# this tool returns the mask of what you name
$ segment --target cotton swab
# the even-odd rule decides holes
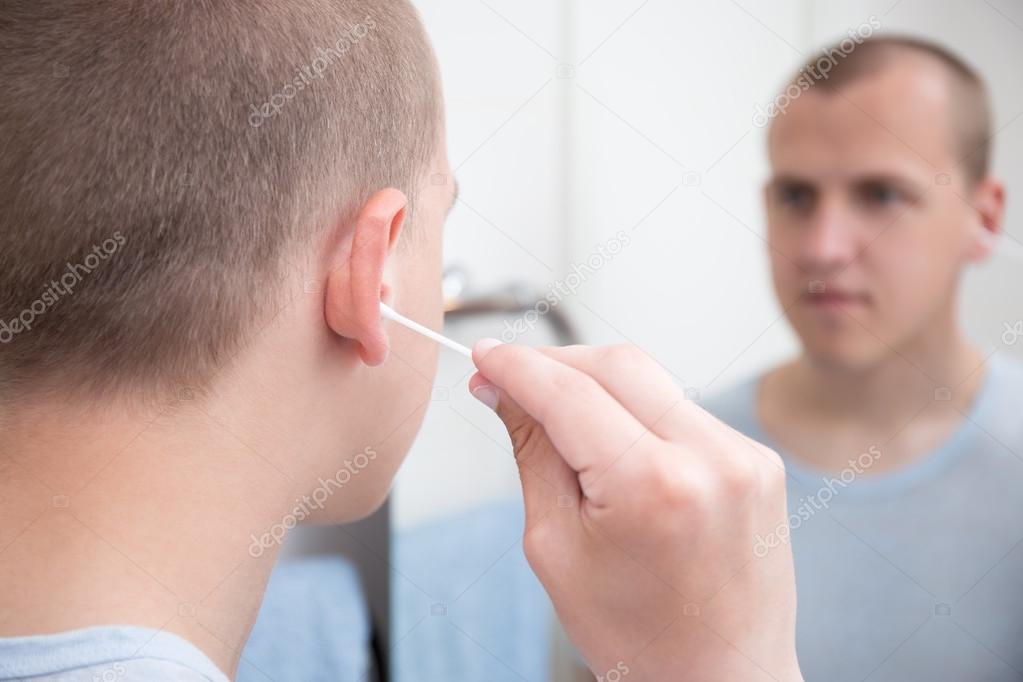
[[[468,348],[428,328],[401,315],[385,304],[381,301],[380,306],[381,315],[385,318],[396,322],[470,358],[472,357],[472,351]]]

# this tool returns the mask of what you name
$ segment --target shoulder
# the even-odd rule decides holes
[[[1005,353],[996,353],[989,362],[991,370],[993,376],[1003,384],[1005,388],[1012,390],[1018,390],[1023,389],[1023,360]]]
[[[135,626],[99,626],[58,633],[0,639],[0,679],[38,677],[66,682],[90,682],[96,679],[142,679],[153,682],[189,681],[202,682],[228,682],[228,678],[192,643],[170,632]]]
[[[983,407],[985,412],[1002,415],[1009,411],[1018,412],[1018,403],[1023,395],[1023,362],[1004,353],[996,353],[987,360],[987,375],[977,399],[979,401],[978,408]]]
[[[1019,406],[1023,396],[1023,362],[1003,352],[998,352],[987,360],[987,375],[972,408],[967,416],[971,425],[977,428],[984,437],[1000,445],[1000,449],[1008,448],[1015,453],[1023,442],[1023,421],[1019,417]]]

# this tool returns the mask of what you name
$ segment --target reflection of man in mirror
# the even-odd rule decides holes
[[[958,287],[964,268],[987,258],[1001,226],[1005,188],[989,174],[991,119],[986,88],[972,68],[942,48],[909,38],[870,38],[836,61],[828,74],[772,112],[769,134],[770,178],[765,190],[769,252],[776,295],[803,347],[799,357],[711,401],[706,406],[731,425],[782,453],[788,471],[791,538],[797,564],[799,657],[806,680],[861,680],[876,670],[876,679],[1017,679],[1023,663],[1018,643],[1023,617],[1013,598],[1023,585],[1023,551],[1014,551],[1023,534],[1023,512],[1018,491],[1023,481],[1023,434],[1015,402],[1023,391],[1023,368],[998,353],[987,356],[965,339],[957,319]],[[788,539],[785,532],[756,538],[756,551],[764,555]]]

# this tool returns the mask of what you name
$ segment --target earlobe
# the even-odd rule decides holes
[[[375,192],[360,208],[351,227],[351,240],[346,240],[347,252],[341,256],[339,265],[330,274],[327,282],[325,302],[325,319],[333,332],[356,343],[361,360],[369,366],[379,365],[386,359],[389,349],[389,342],[381,322],[379,302],[390,295],[390,286],[385,280],[385,266],[400,236],[407,208],[407,197],[400,191],[392,187]]]
[[[1001,184],[995,180],[988,178],[979,183],[973,195],[973,205],[975,212],[975,221],[968,254],[970,262],[981,262],[987,259],[994,250],[1001,227],[1005,201],[1004,188]]]

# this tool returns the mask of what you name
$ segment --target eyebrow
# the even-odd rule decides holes
[[[878,172],[869,172],[846,179],[855,184],[875,182],[882,182],[905,188],[919,189],[920,183],[915,178],[890,172],[882,171]],[[794,185],[815,187],[819,184],[818,180],[811,177],[804,177],[785,173],[770,178],[767,184],[772,187],[780,185]]]
[[[767,184],[772,187],[780,185],[804,185],[813,186],[817,183],[811,178],[788,174],[781,174],[770,177]]]

